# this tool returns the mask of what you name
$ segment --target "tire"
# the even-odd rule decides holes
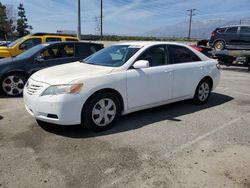
[[[213,46],[216,51],[220,51],[224,49],[225,49],[225,42],[223,41],[217,41],[213,44],[215,45]]]
[[[119,117],[121,113],[121,105],[119,100],[114,94],[110,93],[98,93],[89,99],[84,106],[83,110],[82,111],[82,124],[88,128],[89,129],[95,131],[102,131],[110,129],[112,127]]]
[[[1,82],[1,89],[4,94],[8,96],[14,97],[21,96],[23,92],[23,88],[24,88],[26,81],[27,83],[27,78],[21,74],[15,73],[11,74],[10,74],[4,77]]]
[[[202,104],[203,104],[207,102],[209,98],[211,93],[211,88],[212,90],[211,86],[212,86],[211,82],[207,79],[202,79],[204,80],[201,80],[196,89],[195,94],[193,100],[194,103],[199,105]]]

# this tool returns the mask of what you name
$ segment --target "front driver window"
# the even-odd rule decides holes
[[[150,67],[157,66],[166,65],[167,63],[167,59],[166,46],[164,45],[158,45],[160,46],[155,46],[148,49],[136,60],[145,60],[149,61],[149,63]]]
[[[23,50],[27,50],[39,44],[41,44],[41,39],[39,38],[33,38],[29,39],[22,43],[19,48]]]

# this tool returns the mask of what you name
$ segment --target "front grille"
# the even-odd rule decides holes
[[[43,86],[35,84],[32,84],[28,85],[27,89],[27,93],[30,95],[35,95]]]

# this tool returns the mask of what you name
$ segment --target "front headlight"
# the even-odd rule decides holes
[[[70,94],[79,93],[83,85],[84,84],[69,84],[67,85],[57,85],[51,86],[45,90],[42,94],[42,96],[49,95],[55,95],[66,94]]]

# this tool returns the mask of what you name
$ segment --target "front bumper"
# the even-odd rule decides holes
[[[86,100],[79,94],[68,94],[49,96],[41,96],[44,90],[48,88],[50,85],[38,82],[33,80],[29,79],[29,84],[33,84],[40,85],[41,89],[34,94],[31,95],[28,88],[26,86],[23,93],[24,101],[26,110],[35,118],[42,121],[55,124],[66,125],[72,125],[81,123],[81,113],[83,105]]]

